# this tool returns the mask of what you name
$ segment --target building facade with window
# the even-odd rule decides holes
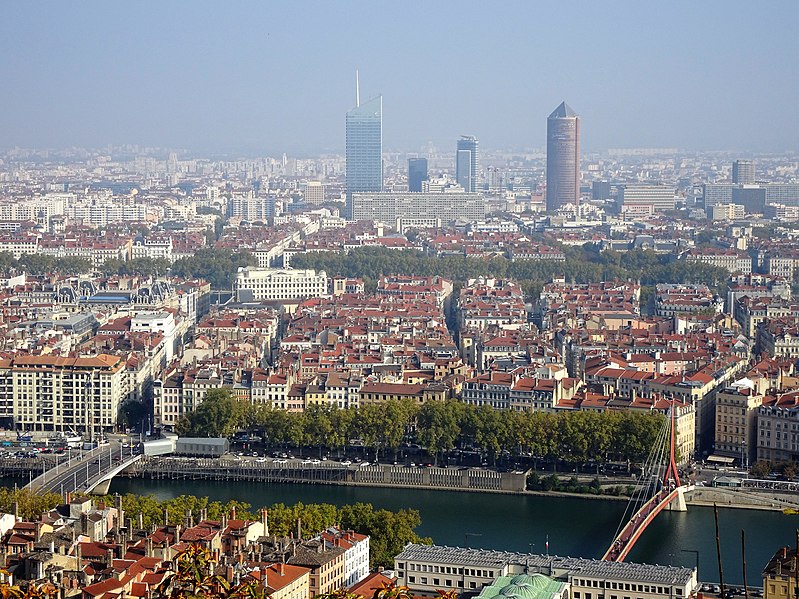
[[[572,599],[681,599],[689,597],[697,585],[697,570],[692,568],[605,561],[592,559],[563,557],[466,548],[409,544],[395,558],[394,567],[398,585],[407,585],[417,596],[438,597],[438,589],[453,589],[460,593],[476,593],[499,578],[521,574],[543,574],[550,579],[567,582],[570,586]]]
[[[35,356],[19,356],[9,360],[0,360],[0,419],[17,430],[34,431],[47,431],[93,433],[111,432],[115,429],[121,404],[126,397],[125,362],[118,356],[100,354],[94,357],[70,358],[45,355]]]

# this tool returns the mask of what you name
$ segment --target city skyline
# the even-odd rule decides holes
[[[799,51],[799,44],[789,29],[797,10],[792,2],[770,3],[768,12],[748,3],[694,5],[683,3],[653,8],[625,2],[606,6],[579,4],[568,11],[516,3],[505,6],[509,19],[485,20],[482,4],[466,3],[456,12],[448,5],[424,6],[426,19],[415,19],[418,11],[356,3],[356,11],[312,1],[289,6],[246,4],[230,7],[209,3],[108,7],[99,3],[14,5],[1,26],[6,59],[1,68],[8,92],[1,122],[4,147],[92,147],[126,143],[207,151],[341,153],[345,142],[339,115],[349,106],[350,87],[344,83],[356,67],[370,76],[363,97],[382,94],[386,102],[385,145],[412,151],[429,142],[442,146],[464,130],[474,134],[486,148],[542,148],[546,135],[538,117],[564,96],[577,106],[590,127],[588,152],[611,147],[679,147],[691,150],[782,151],[792,148],[799,129],[799,117],[793,109],[799,99],[799,82],[792,59]],[[455,44],[449,31],[474,37],[474,45]],[[781,118],[766,122],[758,116],[765,105]],[[500,85],[474,85],[475,80],[498,81]],[[443,21],[453,24],[443,32],[437,24]],[[429,64],[427,69],[409,68],[414,64]],[[744,37],[751,42],[744,47],[737,41]]]

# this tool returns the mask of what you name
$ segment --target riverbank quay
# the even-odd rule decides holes
[[[783,511],[787,509],[799,510],[799,494],[759,490],[713,487],[698,487],[685,495],[687,505],[704,506],[715,506],[727,508],[746,509],[774,511]]]
[[[479,468],[435,467],[412,467],[400,465],[391,465],[291,459],[293,460],[241,459],[237,457],[206,458],[155,457],[146,456],[124,472],[123,476],[147,478],[151,479],[184,480],[248,481],[272,483],[307,483],[396,487],[410,487],[430,489],[512,493],[526,493],[527,472],[500,472]]]
[[[529,472],[501,472],[479,468],[433,467],[412,467],[400,465],[370,464],[353,464],[329,461],[292,459],[288,460],[244,459],[232,455],[219,458],[195,458],[168,456],[146,456],[118,476],[156,480],[216,481],[308,484],[396,488],[414,488],[430,490],[476,492],[559,497],[570,497],[600,500],[627,501],[629,497],[612,495],[555,491],[530,491],[525,488]],[[706,487],[698,487],[686,495],[687,505],[711,506],[715,503],[722,507],[776,511],[799,508],[799,494],[783,493],[769,491]]]

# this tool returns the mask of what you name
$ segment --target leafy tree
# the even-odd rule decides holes
[[[256,266],[258,261],[248,252],[238,252],[220,248],[204,248],[198,250],[193,256],[179,259],[172,264],[171,273],[177,276],[187,278],[201,278],[209,281],[214,289],[229,289],[231,286],[239,267]]]
[[[379,404],[368,404],[360,407],[356,413],[353,424],[354,429],[360,433],[366,446],[373,449],[376,462],[379,458],[381,451],[388,450],[396,454],[409,427],[417,412],[416,406],[409,400],[388,400]]]
[[[434,457],[436,464],[440,453],[454,448],[460,432],[459,419],[463,404],[453,401],[447,401],[441,402],[431,401],[424,404],[420,410],[417,417],[418,439]]]
[[[242,400],[234,398],[227,388],[217,388],[208,390],[201,404],[192,412],[184,416],[178,423],[175,431],[182,436],[217,437],[228,437],[246,425],[246,418],[248,411],[248,404]]]
[[[222,597],[227,595],[230,590],[230,585],[224,577],[214,573],[215,563],[209,549],[194,545],[190,545],[175,561],[175,571],[164,578],[161,584],[156,588],[155,595],[177,599],[198,599],[202,597]]]
[[[340,510],[340,522],[343,527],[352,529],[370,535],[370,562],[373,568],[379,566],[393,563],[393,558],[409,543],[431,544],[431,539],[419,537],[415,530],[421,522],[418,510],[404,509],[397,512],[393,512],[386,510],[375,510],[371,504],[357,503],[353,505],[343,506]]]
[[[377,510],[369,503],[360,503],[339,507],[329,504],[306,504],[300,503],[290,506],[280,503],[268,506],[269,527],[270,534],[286,536],[295,531],[299,520],[302,524],[302,535],[309,536],[336,524],[370,535],[371,561],[374,566],[391,564],[394,556],[400,552],[407,543],[431,543],[430,539],[421,537],[414,531],[422,522],[417,510],[400,510],[396,512],[382,509]],[[210,502],[208,498],[183,495],[169,500],[159,501],[153,495],[140,496],[128,493],[122,497],[122,507],[135,521],[141,513],[142,526],[147,530],[153,525],[163,525],[165,512],[169,524],[174,525],[183,522],[188,511],[197,522],[204,508],[209,519],[218,520],[235,506],[237,517],[253,520],[260,517],[250,510],[251,505],[233,500],[226,503]],[[113,504],[113,496],[107,496],[103,499],[109,504]]]
[[[358,248],[345,253],[317,252],[298,255],[291,259],[294,267],[323,269],[330,275],[341,275],[374,279],[391,274],[417,275],[422,276],[439,275],[461,283],[478,275],[512,278],[519,282],[530,296],[536,297],[542,285],[550,281],[554,275],[563,276],[577,284],[599,280],[638,280],[643,284],[696,282],[718,287],[726,282],[728,275],[726,270],[705,264],[676,260],[672,255],[660,255],[650,250],[637,250],[623,253],[598,251],[592,244],[582,248],[561,247],[566,258],[564,262],[533,260],[510,261],[500,257],[431,256],[416,250],[393,251],[382,248]]]
[[[753,464],[750,471],[752,476],[759,479],[764,479],[770,474],[771,470],[771,465],[768,461],[764,460],[759,460]]]
[[[377,589],[373,595],[373,599],[413,599],[414,595],[408,586],[401,585],[397,585],[395,580],[390,582],[384,582],[381,588]]]
[[[25,488],[21,489],[14,489],[6,487],[0,487],[0,512],[9,513],[13,513],[15,503],[18,514],[22,519],[27,520],[37,518],[42,514],[49,511],[59,505],[62,501],[62,497],[56,493],[38,493]]]
[[[796,462],[792,461],[787,461],[782,466],[782,473],[784,477],[788,480],[792,480],[796,478],[798,471]]]

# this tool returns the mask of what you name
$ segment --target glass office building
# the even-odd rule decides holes
[[[348,206],[351,211],[351,194],[357,192],[366,192],[381,191],[383,186],[382,139],[382,96],[378,96],[352,109],[346,114],[346,186]]]

